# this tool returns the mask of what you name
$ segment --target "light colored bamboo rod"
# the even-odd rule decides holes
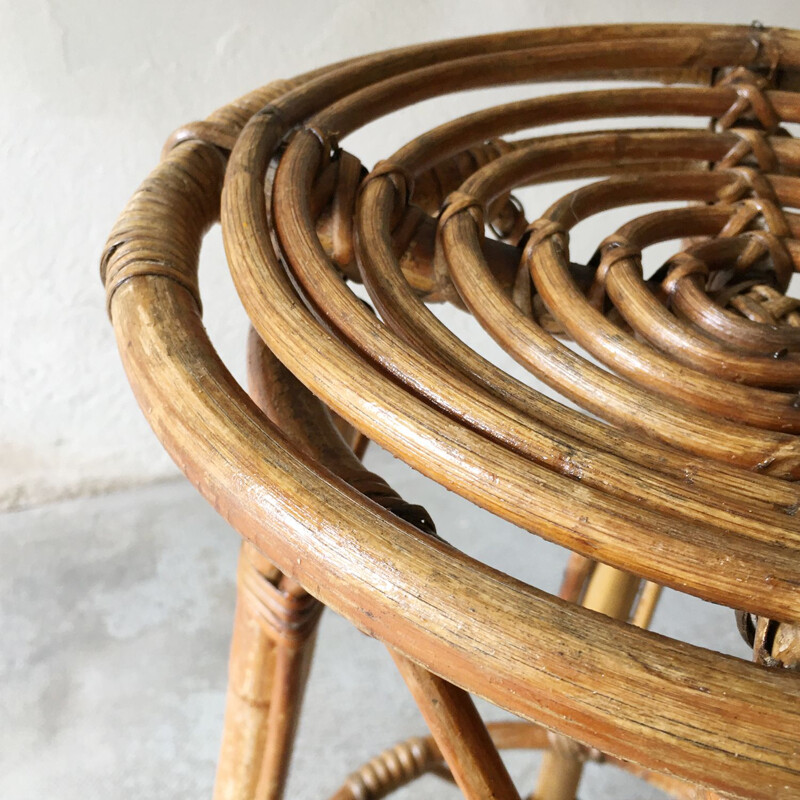
[[[648,580],[644,585],[631,620],[632,624],[638,627],[647,629],[650,626],[656,607],[661,595],[663,587],[658,584]]]
[[[586,608],[617,619],[627,620],[641,580],[636,576],[604,564],[598,564],[595,568],[589,581],[582,604]]]
[[[573,756],[563,753],[551,748],[543,754],[537,785],[533,800],[574,800],[582,774],[582,762]]]

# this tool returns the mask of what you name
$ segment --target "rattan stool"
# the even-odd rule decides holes
[[[637,773],[678,797],[800,798],[800,517],[800,302],[786,295],[800,252],[800,147],[787,128],[800,121],[800,34],[757,26],[645,25],[535,30],[430,44],[359,58],[259,89],[171,136],[159,164],[132,198],[109,238],[102,265],[110,313],[129,380],[157,436],[196,487],[243,537],[224,738],[216,788],[217,800],[281,797],[322,603],[387,644],[432,734],[390,749],[350,777],[335,798],[378,798],[429,770],[454,779],[467,798],[520,798],[498,754],[503,747],[546,748],[536,799],[574,798],[585,760],[604,759]],[[368,438],[476,505],[573,551],[558,598],[496,571],[451,547],[425,510],[408,502],[360,463]],[[626,80],[628,86],[534,97],[470,114],[429,130],[368,170],[343,144],[347,135],[380,116],[449,92],[511,83]],[[201,323],[197,264],[203,233],[220,218],[231,274],[251,323],[248,396],[217,357]],[[757,664],[646,631],[663,585],[733,608]],[[586,415],[539,393],[484,359],[440,323],[425,303],[450,302],[468,310],[507,352]],[[596,213],[644,203],[663,203],[658,212],[638,213],[600,242],[586,265],[570,259],[570,230]],[[695,127],[617,129],[611,117],[696,117]],[[469,691],[519,715],[520,723],[484,724]],[[550,206],[531,222],[511,191],[534,184]],[[644,249],[676,239],[676,254],[650,275],[641,267]],[[599,126],[526,138],[532,127],[588,121]],[[579,178],[582,185],[558,198],[546,184]],[[365,284],[372,308],[350,291],[352,281]]]

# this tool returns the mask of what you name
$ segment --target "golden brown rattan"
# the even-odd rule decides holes
[[[573,798],[586,758],[602,758],[633,770],[679,797],[800,797],[800,559],[800,312],[786,290],[800,262],[800,147],[789,131],[800,119],[800,35],[777,28],[683,25],[620,25],[526,31],[423,45],[359,58],[259,89],[170,137],[159,164],[134,195],[111,233],[102,266],[110,313],[129,380],[156,434],[191,481],[244,538],[218,799],[280,797],[322,603],[388,645],[433,736],[386,752],[345,785],[335,798],[377,798],[428,770],[451,776],[467,798],[518,798],[495,745],[546,748],[537,800]],[[500,573],[454,549],[425,510],[408,502],[359,462],[370,438],[422,473],[507,521],[572,550],[559,599]],[[378,117],[447,93],[506,83],[621,80],[628,85],[532,97],[470,114],[427,131],[373,166],[347,150],[347,136]],[[201,324],[197,264],[203,235],[220,217],[232,279],[253,326],[249,348],[250,396],[238,386],[216,354]],[[645,631],[662,585],[740,610],[740,623],[760,663],[750,663]],[[468,309],[505,351],[587,415],[516,380],[454,336],[425,305],[442,300]],[[630,220],[601,241],[587,265],[570,255],[570,234],[578,224],[608,209],[630,207]],[[487,729],[467,693],[475,693],[531,722]],[[615,128],[615,118],[696,118],[696,127]],[[532,185],[551,205],[530,221],[512,192]],[[675,240],[675,255],[650,275],[641,264],[648,247]],[[535,127],[598,120],[596,129],[530,135]],[[547,194],[549,183],[579,178],[581,186],[559,197]],[[352,292],[351,282],[364,282],[374,309]],[[657,212],[639,213],[635,205],[665,203]]]

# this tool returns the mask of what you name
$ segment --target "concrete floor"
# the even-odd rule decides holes
[[[234,575],[239,539],[186,482],[177,481],[121,493],[61,503],[0,516],[0,797],[4,800],[122,798],[177,800],[210,797],[223,712],[227,649],[234,602]],[[353,768],[398,740],[425,731],[424,725],[382,645],[361,635],[332,612],[324,615],[287,797],[296,800],[326,799]],[[385,475],[410,501],[426,504],[447,540],[489,563],[552,592],[557,587],[565,552],[495,519],[421,477],[376,448],[369,456],[370,466]],[[655,630],[747,657],[729,611],[668,591],[654,621]],[[611,767],[589,766],[580,791],[581,800],[655,800],[663,795]],[[432,776],[395,795],[400,800],[457,797],[459,793]],[[509,757],[510,769],[525,791],[534,785],[537,757],[524,753]],[[488,718],[503,718],[502,712],[481,703]]]

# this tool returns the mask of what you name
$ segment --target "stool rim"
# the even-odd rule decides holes
[[[766,798],[800,786],[796,752],[800,691],[793,677],[645,632],[561,602],[466,557],[374,507],[350,488],[303,457],[252,403],[219,361],[201,325],[192,289],[165,272],[138,272],[115,285],[110,306],[122,359],[140,403],[157,434],[189,478],[235,528],[326,604],[438,674],[507,708],[599,748],[609,743],[621,757],[734,793]],[[215,218],[224,165],[213,145],[187,140],[180,144],[152,174],[124,216],[127,238],[116,235],[115,248],[138,264],[168,262],[173,254],[163,242],[175,240],[188,247],[187,261],[174,268],[194,268],[202,234]],[[236,147],[246,152],[250,135],[257,138],[270,115],[262,115],[249,125]],[[625,35],[664,32],[673,26],[624,27]],[[485,46],[492,37],[447,44],[454,49]],[[157,209],[145,202],[155,188],[169,201]],[[752,787],[749,759],[758,761],[761,784]],[[593,25],[591,34],[621,34],[620,30]],[[727,723],[747,719],[746,729],[728,732]],[[297,95],[301,110],[309,101],[302,86]],[[413,55],[414,49],[392,54],[398,62]],[[483,616],[473,610],[475,597],[483,601]],[[356,63],[361,71],[373,68],[368,58]],[[224,187],[228,201],[236,187]],[[685,720],[696,725],[688,734]]]

